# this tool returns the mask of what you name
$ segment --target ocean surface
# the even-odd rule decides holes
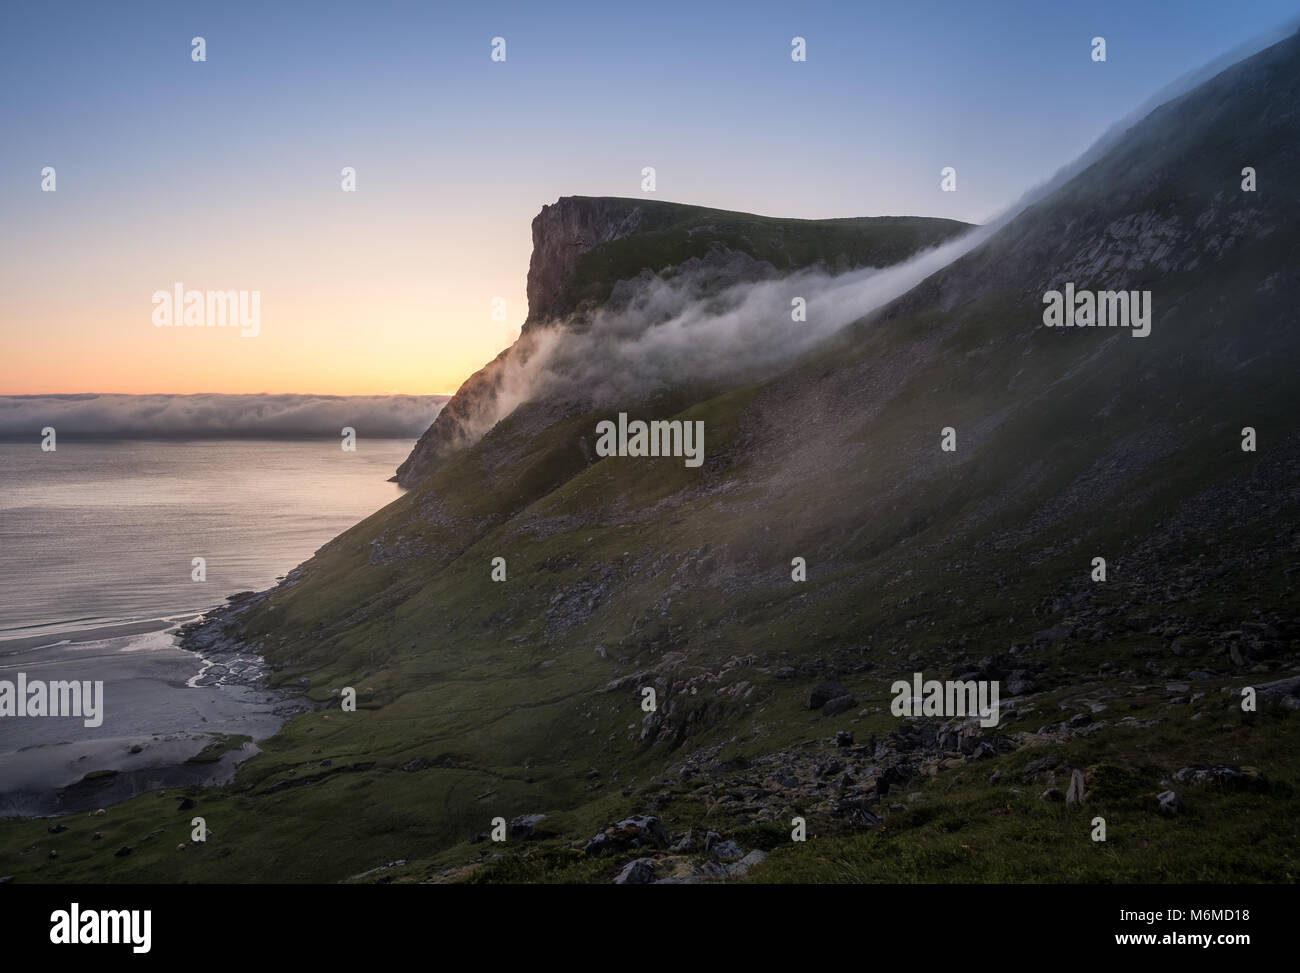
[[[414,445],[411,439],[358,439],[356,452],[343,452],[339,440],[285,441],[59,441],[55,452],[42,452],[35,438],[25,443],[0,442],[0,640],[76,632],[129,622],[190,615],[222,603],[230,593],[266,588],[338,534],[399,497],[401,490],[387,480]],[[192,581],[192,559],[206,560],[206,582]]]

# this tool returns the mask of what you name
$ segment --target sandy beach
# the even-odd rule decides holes
[[[99,808],[153,788],[193,784],[217,784],[229,780],[238,764],[257,752],[256,742],[272,734],[297,705],[261,687],[263,666],[257,657],[244,654],[207,660],[178,646],[175,619],[117,625],[93,631],[31,637],[0,642],[0,679],[14,682],[21,671],[30,680],[103,681],[103,723],[89,728],[78,717],[6,717],[0,720],[0,816],[36,816]],[[224,733],[252,738],[211,761],[189,762]]]

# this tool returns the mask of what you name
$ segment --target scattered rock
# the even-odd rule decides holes
[[[622,869],[614,880],[612,884],[650,884],[653,880],[653,872],[654,864],[652,860],[647,858],[640,858],[629,863]]]
[[[739,860],[744,856],[744,852],[735,841],[728,840],[714,844],[711,850],[711,854],[715,859],[726,862]]]
[[[766,859],[767,854],[761,850],[755,849],[738,862],[728,866],[728,871],[731,877],[735,878],[742,877],[753,867]]]

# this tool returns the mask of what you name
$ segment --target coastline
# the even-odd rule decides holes
[[[104,724],[88,730],[77,717],[5,717],[4,747],[0,748],[0,816],[37,817],[96,810],[157,788],[222,785],[233,778],[237,766],[260,751],[256,743],[276,733],[287,717],[312,706],[291,692],[266,687],[268,668],[255,646],[244,644],[231,622],[268,593],[242,592],[206,612],[0,641],[0,679],[13,681],[21,671],[30,678],[103,682]]]

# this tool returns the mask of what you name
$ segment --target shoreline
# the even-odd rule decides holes
[[[87,629],[66,629],[39,635],[18,636],[10,638],[0,638],[0,661],[12,655],[35,649],[49,648],[63,644],[81,644],[104,641],[177,628],[189,621],[199,619],[208,612],[215,610],[222,606],[215,606],[209,609],[187,612],[173,616],[129,622],[110,623]]]
[[[105,718],[102,727],[86,730],[76,718],[7,717],[0,759],[0,816],[30,818],[97,810],[151,790],[181,786],[217,786],[230,782],[240,764],[261,751],[257,743],[274,734],[291,715],[313,707],[293,692],[267,687],[269,667],[259,653],[260,645],[243,643],[235,620],[269,593],[240,592],[206,612],[0,641],[0,679],[13,679],[17,672],[104,682]]]

